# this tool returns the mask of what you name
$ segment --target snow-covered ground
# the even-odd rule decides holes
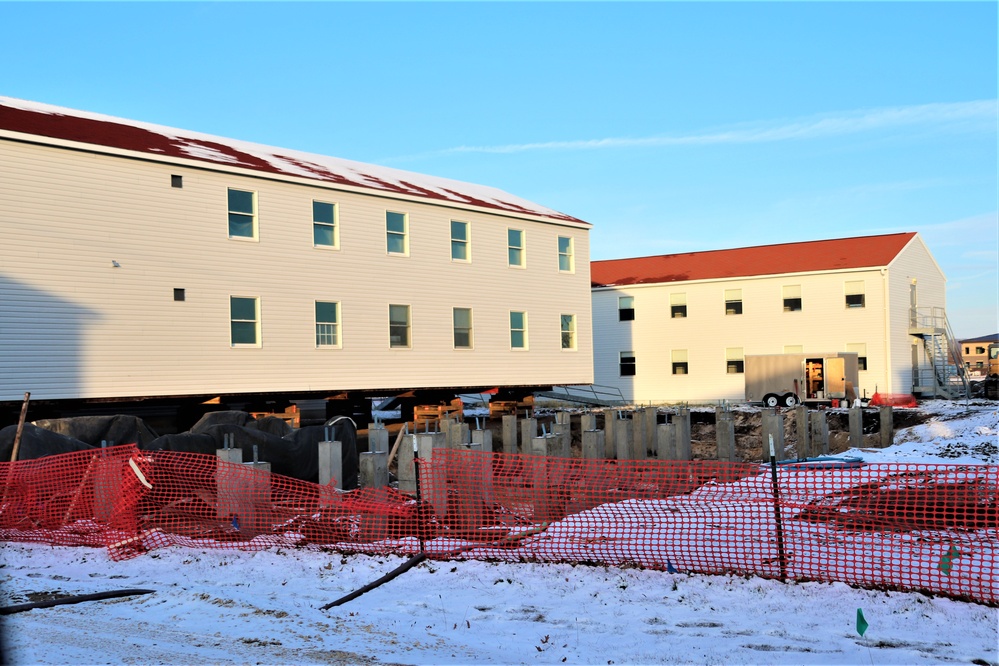
[[[50,593],[79,594],[126,588],[153,588],[153,594],[34,610],[2,617],[8,663],[107,663],[560,664],[919,664],[958,663],[999,664],[999,609],[920,594],[861,590],[842,584],[786,584],[764,579],[566,565],[501,564],[482,562],[425,562],[393,581],[339,607],[324,612],[319,608],[400,565],[401,559],[279,548],[253,553],[164,548],[125,562],[111,562],[104,550],[7,543],[0,552],[0,604],[25,603]],[[934,402],[923,407],[936,415],[927,423],[897,433],[896,446],[883,450],[862,449],[845,452],[872,462],[999,464],[997,404],[978,401],[968,408],[962,403]],[[857,631],[858,608],[870,626],[862,637]]]

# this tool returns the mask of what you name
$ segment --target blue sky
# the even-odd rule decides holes
[[[491,185],[592,222],[593,260],[900,231],[920,231],[948,278],[948,313],[957,336],[976,336],[999,331],[999,187],[997,183],[997,3],[949,3],[295,3],[5,3],[0,3],[0,94]]]

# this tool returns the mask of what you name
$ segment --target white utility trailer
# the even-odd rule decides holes
[[[744,360],[745,396],[747,402],[760,402],[767,407],[793,407],[798,404],[832,404],[836,401],[852,402],[857,396],[858,376],[858,354],[850,352],[834,353],[796,353],[761,355],[747,355]]]

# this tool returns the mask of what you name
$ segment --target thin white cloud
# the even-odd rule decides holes
[[[995,132],[999,108],[996,99],[956,103],[942,103],[864,110],[815,116],[806,119],[737,125],[731,128],[700,133],[631,138],[623,137],[497,145],[459,146],[430,152],[416,157],[424,157],[465,153],[482,153],[505,154],[554,150],[592,150],[614,148],[765,143],[772,142],[813,139],[872,131],[918,126],[941,129],[954,128]]]

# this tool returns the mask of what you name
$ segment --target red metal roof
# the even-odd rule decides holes
[[[742,248],[591,262],[591,279],[593,287],[673,282],[858,268],[887,266],[916,234],[910,232],[894,234],[770,245]]]
[[[470,205],[589,225],[581,220],[515,196],[495,188],[347,160],[268,146],[6,97],[0,96],[0,129],[21,133],[156,155],[196,160],[374,190]]]

